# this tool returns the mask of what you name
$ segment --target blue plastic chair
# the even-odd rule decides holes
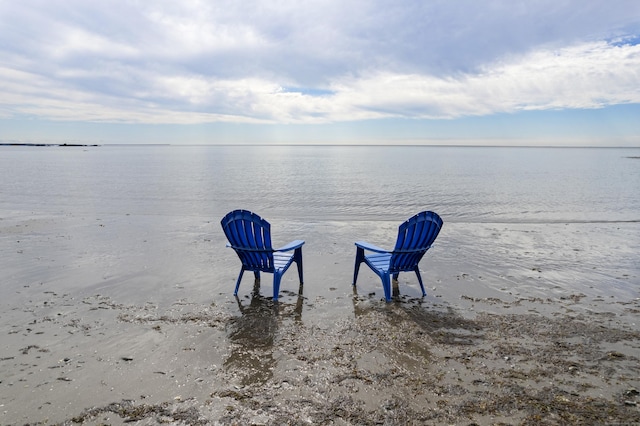
[[[357,247],[353,284],[355,287],[360,266],[363,261],[381,278],[385,296],[387,302],[391,300],[391,275],[396,281],[400,272],[414,271],[417,276],[424,297],[426,295],[418,264],[424,255],[431,247],[439,233],[443,223],[442,219],[435,213],[430,211],[426,211],[417,214],[400,225],[395,247],[392,251],[386,250],[363,241],[359,241],[355,243]],[[366,255],[364,250],[374,252],[373,254]]]
[[[284,246],[273,250],[271,239],[269,223],[256,214],[245,210],[236,210],[227,214],[221,221],[222,228],[229,242],[227,246],[233,248],[242,262],[241,270],[235,288],[234,295],[237,295],[242,278],[245,271],[254,271],[255,280],[260,281],[260,272],[273,273],[273,300],[277,301],[282,276],[294,261],[297,264],[300,286],[303,282],[302,247],[304,240],[295,240]]]

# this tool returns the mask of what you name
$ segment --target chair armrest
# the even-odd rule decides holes
[[[358,241],[354,244],[358,247],[367,250],[379,253],[391,253],[391,251],[383,249],[372,244],[368,243],[364,241]]]
[[[304,240],[295,240],[285,245],[285,246],[275,249],[274,251],[279,252],[284,252],[294,250],[301,247],[305,242]]]

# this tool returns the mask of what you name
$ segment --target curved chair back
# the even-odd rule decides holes
[[[227,214],[221,221],[222,228],[231,246],[236,252],[245,268],[249,270],[260,270],[266,272],[274,272],[273,250],[270,233],[270,224],[265,220],[256,214],[245,210],[236,210]]]
[[[415,269],[419,262],[426,252],[431,246],[438,235],[442,226],[443,221],[436,212],[426,211],[417,214],[400,225],[396,244],[390,262],[390,272],[410,271]]]

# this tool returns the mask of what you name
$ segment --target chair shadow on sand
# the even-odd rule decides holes
[[[378,299],[374,297],[372,293],[368,295],[358,295],[357,289],[354,285],[352,299],[355,318],[363,317],[371,313],[382,313],[391,324],[398,325],[404,321],[412,322],[416,325],[436,343],[451,345],[473,345],[484,338],[484,332],[476,321],[464,318],[451,306],[436,308],[433,304],[423,303],[422,297],[401,296],[397,282],[392,282],[393,303],[380,304]]]
[[[274,356],[274,344],[279,326],[283,319],[291,317],[297,322],[302,320],[303,294],[303,285],[299,287],[295,304],[290,304],[260,295],[260,280],[255,280],[249,304],[244,303],[239,297],[235,295],[240,314],[230,320],[227,333],[231,342],[231,352],[223,364],[225,370],[232,373],[239,378],[239,383],[243,386],[254,384],[263,384],[273,377],[273,371],[278,363]],[[293,292],[282,291],[282,293],[288,293],[295,296]]]

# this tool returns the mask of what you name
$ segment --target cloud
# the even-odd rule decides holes
[[[598,108],[610,105],[629,103],[640,103],[640,45],[615,45],[604,42],[596,42],[571,46],[563,49],[534,51],[520,57],[514,57],[495,63],[486,64],[476,73],[465,73],[445,78],[413,74],[409,75],[381,73],[365,78],[357,79],[351,78],[334,88],[342,102],[380,113],[405,117],[438,119],[530,110],[573,108]]]
[[[640,102],[640,47],[638,43],[640,4],[632,0],[607,2],[541,1],[530,4],[490,1],[432,2],[360,1],[262,2],[208,1],[106,2],[24,0],[20,2],[0,1],[0,116],[72,121],[191,124],[217,122],[264,123],[326,123],[385,118],[446,119],[528,110],[601,108],[610,105]]]

